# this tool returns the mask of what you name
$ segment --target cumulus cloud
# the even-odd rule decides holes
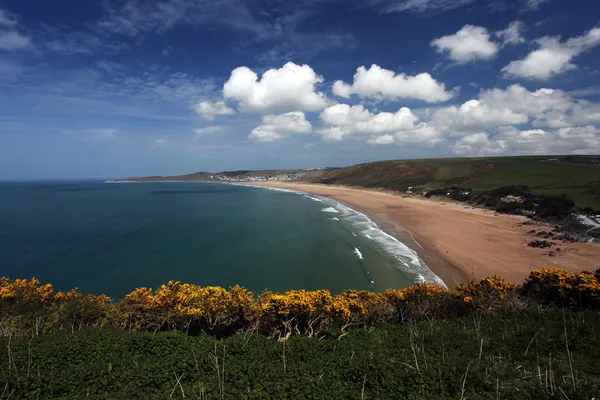
[[[269,115],[263,116],[261,125],[254,129],[248,137],[253,140],[260,142],[270,142],[282,139],[296,134],[309,133],[312,131],[312,126],[309,121],[307,121],[303,112],[295,111],[277,115]]]
[[[458,64],[464,64],[472,61],[481,60],[487,60],[495,57],[498,51],[498,45],[490,39],[490,35],[486,28],[470,25],[466,25],[454,34],[435,39],[430,44],[436,48],[437,52],[443,54],[447,54],[447,57]]]
[[[432,135],[419,135],[427,132],[419,130],[424,126],[414,126],[418,119],[409,108],[403,107],[394,113],[388,112],[372,113],[360,105],[350,106],[346,104],[337,104],[326,109],[320,114],[320,119],[327,126],[318,132],[326,141],[339,141],[345,139],[364,139],[373,144],[389,144],[395,141],[420,141],[424,138],[429,141]]]
[[[334,94],[344,98],[349,98],[353,93],[363,97],[378,98],[396,100],[394,99],[409,98],[423,100],[430,103],[446,101],[453,97],[453,93],[445,91],[445,85],[436,81],[427,73],[422,73],[415,76],[410,76],[403,74],[396,74],[392,71],[374,64],[367,70],[363,65],[356,70],[352,86],[339,80],[335,82],[332,88]]]
[[[496,129],[488,133],[480,132],[468,135],[455,142],[451,147],[454,153],[458,155],[477,156],[514,154],[514,155],[525,154],[597,154],[600,149],[600,130],[591,124],[587,126],[563,128],[552,130],[533,129],[521,130],[511,126]]]
[[[575,57],[588,50],[600,44],[600,28],[593,28],[581,36],[571,38],[564,42],[561,41],[560,37],[545,37],[535,40],[539,48],[531,52],[523,59],[510,62],[503,70],[508,76],[514,76],[529,79],[543,80],[577,67],[571,62]]]
[[[394,113],[387,112],[373,113],[361,105],[336,104],[323,110],[319,115],[324,127],[316,131],[327,141],[339,141],[349,139],[363,140],[372,145],[386,145],[409,142],[433,145],[440,145],[458,155],[476,156],[518,154],[538,154],[597,153],[600,148],[600,132],[596,126],[600,121],[600,103],[574,99],[562,90],[545,88],[531,91],[518,83],[502,89],[498,88],[481,91],[478,97],[457,105],[418,110],[419,119],[409,108],[402,108]]]
[[[235,110],[227,106],[223,101],[211,102],[206,101],[202,101],[195,106],[195,111],[201,116],[205,119],[210,120],[214,120],[215,115],[235,115]]]
[[[506,29],[497,31],[495,32],[495,36],[501,40],[503,45],[507,45],[511,44],[514,45],[526,42],[525,39],[522,35],[522,32],[524,28],[524,24],[520,21],[515,21],[511,23]]]
[[[316,91],[316,85],[323,82],[323,78],[315,73],[309,65],[299,65],[289,62],[279,69],[271,69],[263,73],[260,79],[256,73],[247,67],[239,67],[232,71],[230,78],[224,85],[223,90],[224,97],[236,100],[240,103],[238,107],[241,112],[256,113],[268,113],[290,111],[318,111],[328,106],[328,101],[323,93]]]
[[[587,101],[579,101],[572,104],[572,107],[565,109],[559,109],[549,110],[537,116],[536,120],[532,123],[536,126],[539,126],[555,128],[562,128],[593,124],[600,124],[600,104]]]
[[[195,129],[194,132],[197,135],[213,134],[224,130],[225,128],[224,126],[220,126],[216,125],[214,126],[209,126],[201,128]]]
[[[528,115],[516,112],[508,108],[495,108],[480,100],[473,99],[463,103],[460,107],[452,106],[443,108],[435,111],[431,119],[430,123],[442,130],[450,133],[454,135],[459,135],[465,132],[470,132],[499,126],[528,123]]]
[[[452,146],[454,153],[458,155],[475,156],[479,156],[493,154],[502,152],[504,145],[502,142],[491,141],[487,133],[483,132],[476,132],[463,137]]]
[[[573,99],[561,90],[557,90],[544,88],[531,92],[519,84],[515,84],[503,89],[494,88],[494,89],[482,91],[480,97],[483,102],[493,108],[498,109],[508,109],[514,112],[524,114],[528,116],[538,116],[548,111],[561,110],[567,110],[573,106]]]
[[[393,135],[387,134],[385,135],[379,136],[368,140],[367,142],[370,144],[375,145],[384,145],[391,144],[395,142],[395,138]]]

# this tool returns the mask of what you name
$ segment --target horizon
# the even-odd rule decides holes
[[[295,2],[242,0],[118,0],[83,2],[60,0],[60,6],[28,0],[4,0],[0,7],[0,181],[92,180],[155,175],[169,176],[204,171],[300,169],[329,165],[344,166],[384,160],[490,156],[600,154],[600,3],[593,0],[576,0],[566,4],[557,0],[392,0]]]
[[[373,161],[368,161],[363,163],[340,166],[310,167],[296,168],[257,169],[226,169],[218,171],[195,171],[172,175],[151,175],[137,176],[140,177],[159,176],[166,177],[204,173],[217,174],[244,171],[254,172],[257,171],[273,171],[277,170],[286,171],[320,169],[340,169],[357,165],[381,162],[398,161],[442,160],[475,159],[479,159],[502,158],[506,157],[515,158],[540,157],[563,157],[572,156],[572,154],[537,154],[533,155],[503,156],[492,156],[470,157],[463,156],[447,157],[431,157],[419,158],[389,159]],[[116,179],[135,178],[132,176],[108,176],[106,177],[76,177],[60,179],[46,178],[16,179],[0,179],[0,183],[40,183],[83,182],[96,182]],[[595,154],[575,155],[581,157],[600,157],[600,153]],[[217,181],[213,183],[221,183]],[[190,181],[189,183],[196,182]]]

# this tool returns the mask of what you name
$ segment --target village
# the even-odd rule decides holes
[[[279,175],[263,176],[237,175],[231,176],[220,174],[210,175],[209,178],[210,180],[227,182],[255,182],[278,181],[295,181],[300,179],[304,177],[309,173],[306,172],[300,172],[296,173],[282,174]]]

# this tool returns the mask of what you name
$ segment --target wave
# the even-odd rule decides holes
[[[263,186],[243,185],[256,188],[293,193],[315,199],[320,202],[331,206],[320,211],[325,212],[338,213],[353,226],[359,229],[361,234],[378,244],[385,252],[389,254],[397,260],[396,267],[404,274],[415,282],[425,282],[434,283],[443,287],[447,287],[443,280],[430,270],[424,262],[418,256],[416,252],[394,237],[381,230],[376,223],[372,221],[369,217],[362,213],[344,205],[333,199],[326,197],[319,196],[296,190],[276,188]]]
[[[330,220],[337,221],[339,222],[339,218],[335,217],[331,218],[330,219]]]
[[[319,198],[308,195],[304,195],[304,197],[306,197],[314,201],[323,203],[324,202],[320,199]]]
[[[359,229],[364,236],[378,244],[385,252],[389,254],[397,260],[396,267],[397,268],[415,282],[428,282],[447,287],[441,278],[431,271],[423,261],[418,256],[416,252],[394,237],[388,234],[379,228],[377,224],[364,214],[329,198],[323,198],[325,204],[330,205],[339,211],[340,215],[353,226]]]
[[[356,255],[360,260],[364,260],[363,256],[359,249],[358,248],[354,248],[354,254],[356,254]]]

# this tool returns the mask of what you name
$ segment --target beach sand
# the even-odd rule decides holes
[[[479,279],[487,276],[498,275],[511,282],[522,283],[532,270],[544,268],[559,268],[574,272],[585,270],[592,271],[600,267],[600,245],[589,243],[557,243],[557,246],[565,250],[556,257],[547,256],[548,249],[537,249],[526,246],[533,239],[525,234],[532,229],[552,230],[551,226],[537,225],[521,225],[527,217],[498,214],[492,211],[471,207],[465,204],[410,197],[379,191],[336,186],[282,182],[253,183],[253,185],[291,189],[330,197],[366,214],[385,231],[394,236],[418,253],[432,271],[440,277],[451,288],[470,279]]]

